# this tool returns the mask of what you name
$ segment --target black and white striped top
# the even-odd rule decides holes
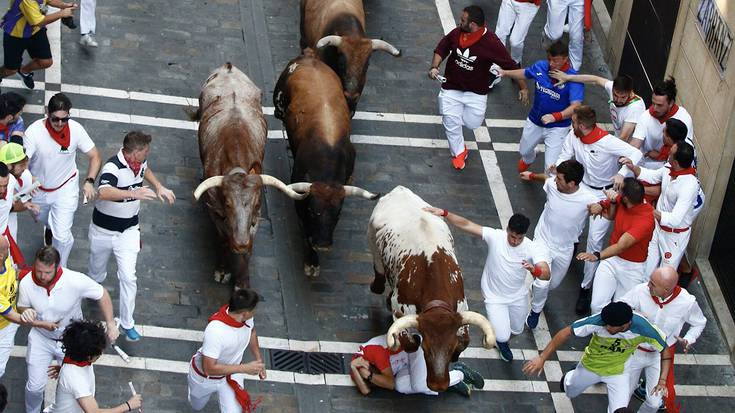
[[[110,231],[122,232],[131,227],[138,225],[139,219],[140,201],[131,198],[127,198],[119,201],[96,200],[92,221],[97,226]],[[103,165],[100,177],[99,188],[110,187],[115,187],[121,190],[132,190],[143,187],[143,179],[148,161],[144,161],[138,175],[134,175],[132,170],[128,167],[121,150]]]

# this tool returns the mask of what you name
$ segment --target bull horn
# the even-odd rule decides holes
[[[223,180],[223,176],[213,176],[205,180],[201,183],[199,185],[194,192],[194,196],[197,201],[203,193],[209,189],[220,186]]]
[[[418,328],[418,315],[412,314],[414,315],[406,315],[394,321],[390,328],[389,328],[386,336],[388,348],[394,351],[398,349],[398,343],[396,339],[397,335],[403,330],[406,330],[410,328]]]
[[[303,193],[308,195],[309,194],[311,189],[312,183],[306,182],[297,182],[299,183],[294,183],[287,185],[288,187],[297,192]]]
[[[304,193],[300,193],[295,191],[292,187],[288,186],[280,180],[270,175],[260,174],[260,177],[264,185],[271,186],[276,188],[280,190],[284,193],[291,198],[295,200],[301,200],[308,196],[308,192]]]
[[[346,196],[359,196],[366,199],[373,200],[379,197],[381,194],[375,194],[368,191],[362,188],[354,186],[345,185],[344,188]]]
[[[320,39],[316,44],[316,49],[320,49],[326,46],[333,46],[338,47],[340,46],[342,41],[342,37],[337,35],[329,35]]]
[[[459,313],[462,317],[462,325],[467,324],[474,325],[482,329],[484,334],[483,345],[486,349],[490,349],[496,345],[495,334],[493,328],[487,318],[477,312],[469,311],[463,311]]]
[[[372,51],[378,50],[386,52],[396,57],[401,55],[401,51],[389,43],[383,40],[379,39],[371,39],[372,47]]]

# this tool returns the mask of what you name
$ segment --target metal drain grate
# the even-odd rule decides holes
[[[344,374],[345,370],[344,365],[344,355],[328,353],[310,353],[286,350],[269,350],[271,366],[272,370],[286,371],[310,374]]]

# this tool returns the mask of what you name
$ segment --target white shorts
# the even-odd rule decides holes
[[[188,378],[188,399],[194,411],[201,411],[205,406],[213,393],[217,393],[219,400],[220,413],[242,413],[242,408],[237,401],[233,390],[227,383],[225,378],[219,379],[209,379],[201,376],[193,370],[190,363]],[[245,378],[245,374],[233,374],[231,378],[242,385]]]
[[[625,373],[628,377],[629,381],[629,392],[630,396],[638,386],[639,380],[642,372],[645,373],[646,383],[646,400],[641,406],[637,413],[656,413],[662,401],[662,396],[659,394],[653,394],[653,390],[659,380],[660,373],[661,353],[656,351],[648,352],[637,349],[626,362],[625,369]]]
[[[608,413],[612,413],[619,408],[627,406],[629,401],[629,380],[626,374],[622,374],[610,376],[601,376],[586,369],[580,361],[575,369],[569,372],[563,377],[565,392],[568,398],[574,398],[580,395],[589,387],[598,383],[604,383],[607,389],[608,401]]]
[[[487,96],[474,93],[455,90],[449,90],[441,89],[438,97],[439,109],[452,156],[456,156],[464,151],[464,141],[462,127],[464,126],[470,129],[475,129],[484,124],[487,100]]]
[[[542,127],[535,124],[530,119],[526,119],[523,130],[521,140],[519,146],[519,150],[521,157],[526,164],[530,165],[536,160],[536,146],[543,142],[545,146],[544,152],[544,171],[557,161],[561,153],[563,144],[566,137],[569,132],[569,127]]]
[[[591,308],[591,313],[595,314],[601,311],[601,309],[612,301],[617,300],[637,285],[648,280],[648,276],[645,273],[646,262],[632,262],[616,256],[602,260],[598,267],[595,275],[592,289]]]
[[[485,302],[487,317],[495,331],[496,341],[503,343],[507,343],[512,335],[517,335],[523,332],[526,319],[529,312],[529,299],[527,294],[522,297],[510,303],[493,303]]]
[[[686,231],[677,233],[665,231],[661,229],[660,225],[656,221],[656,227],[653,233],[653,237],[649,245],[648,256],[646,267],[646,272],[649,276],[656,268],[666,265],[677,269],[684,255],[691,236],[691,227]]]

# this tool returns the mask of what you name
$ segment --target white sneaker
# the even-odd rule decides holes
[[[80,39],[79,43],[84,46],[89,47],[98,47],[98,44],[94,38],[92,34],[84,34]]]

